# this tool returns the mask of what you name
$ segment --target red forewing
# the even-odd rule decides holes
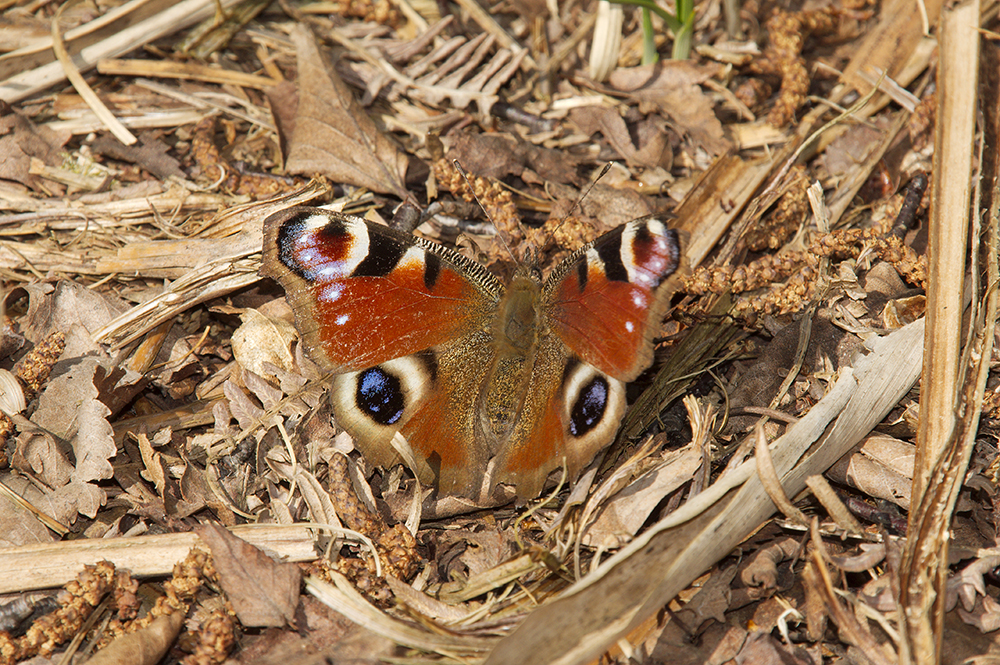
[[[312,353],[336,372],[366,368],[439,345],[484,325],[494,311],[502,290],[500,283],[479,265],[439,245],[350,216],[311,208],[293,208],[274,214],[265,221],[265,234],[263,274],[278,280],[285,289],[299,329]]]
[[[611,231],[575,253],[559,267],[545,287],[546,310],[549,325],[570,349],[586,361],[611,376],[626,381],[634,379],[651,361],[651,341],[657,330],[669,296],[666,280],[680,266],[680,251],[677,234],[654,217],[631,221]]]

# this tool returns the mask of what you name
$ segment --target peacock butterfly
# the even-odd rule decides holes
[[[355,437],[357,446],[370,462],[387,466],[402,460],[392,442],[398,431],[409,445],[408,463],[421,482],[435,486],[440,493],[486,498],[498,483],[512,485],[521,500],[539,495],[550,473],[565,466],[574,478],[613,437],[625,408],[625,385],[652,363],[652,345],[672,290],[667,279],[680,266],[679,236],[656,217],[639,218],[614,229],[566,257],[543,283],[538,268],[521,266],[506,285],[483,266],[442,245],[351,216],[316,208],[293,207],[271,215],[265,220],[262,273],[283,285],[308,353],[324,368],[333,372],[332,397],[337,423]]]

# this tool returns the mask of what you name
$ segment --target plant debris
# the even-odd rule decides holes
[[[1000,654],[999,550],[1000,402],[995,324],[1000,308],[1000,206],[991,185],[998,176],[1000,50],[970,24],[995,32],[996,16],[980,5],[873,3],[862,0],[794,7],[753,0],[729,16],[710,2],[695,6],[691,60],[642,64],[642,10],[614,4],[620,35],[597,23],[598,0],[578,4],[530,3],[266,2],[239,0],[57,5],[17,0],[0,11],[0,265],[4,287],[0,353],[0,518],[0,663],[52,662],[82,654],[96,662],[221,662],[722,663],[961,662]],[[501,492],[486,501],[436,494],[403,466],[376,468],[335,420],[324,373],[311,361],[280,288],[260,276],[263,220],[292,206],[324,206],[448,245],[500,277],[528,264],[545,273],[574,250],[632,219],[654,214],[678,232],[683,262],[649,370],[632,382],[618,438],[572,483],[554,472],[541,495],[519,505]],[[663,58],[672,34],[654,17],[652,38]]]

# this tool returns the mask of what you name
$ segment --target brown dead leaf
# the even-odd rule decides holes
[[[838,181],[865,163],[868,158],[877,147],[889,124],[885,118],[876,118],[868,124],[856,124],[848,127],[844,133],[832,141],[817,159],[817,163],[825,167],[830,176]]]
[[[655,131],[648,131],[650,123],[655,123],[655,119],[647,118],[630,124],[636,127],[636,136],[640,141],[638,148],[634,145],[632,135],[629,130],[629,126],[616,109],[594,106],[588,106],[575,109],[570,113],[570,118],[585,135],[600,131],[619,155],[631,165],[648,167],[659,166],[665,157],[668,168],[672,159],[667,133],[662,127]]]
[[[698,633],[697,639],[691,640],[691,634],[686,632],[674,621],[669,621],[656,638],[656,642],[649,647],[650,653],[647,662],[656,663],[668,663],[672,665],[720,665],[731,662],[747,638],[747,630],[738,626],[714,623]]]
[[[302,24],[291,33],[297,54],[299,97],[295,125],[286,166],[287,172],[312,176],[321,173],[335,181],[348,183],[375,191],[393,194],[405,201],[408,197],[405,181],[409,158],[385,135],[380,131],[355,98],[352,91],[328,63],[328,56],[321,51],[312,32]]]
[[[154,665],[162,660],[167,651],[174,642],[184,624],[185,613],[179,611],[159,616],[147,626],[133,633],[121,636],[87,661],[91,665]]]
[[[116,450],[112,429],[107,419],[111,412],[100,400],[93,380],[101,362],[96,358],[90,357],[81,360],[64,373],[52,379],[39,397],[39,405],[32,418],[34,423],[70,445],[76,465],[71,463],[64,448],[47,434],[27,432],[19,436],[14,465],[39,475],[54,491],[47,495],[39,507],[61,522],[72,523],[78,512],[93,518],[107,499],[104,490],[95,483],[112,477],[113,469],[109,459],[115,456]]]
[[[667,115],[679,132],[689,136],[694,143],[713,156],[721,155],[732,147],[723,130],[721,123],[715,114],[712,102],[698,85],[722,72],[721,64],[713,63],[697,65],[684,60],[632,68],[619,68],[610,75],[609,85],[627,94],[640,104],[640,111],[645,112],[655,109]]]
[[[98,137],[91,145],[92,150],[107,157],[135,164],[140,166],[159,178],[164,180],[171,176],[185,179],[186,175],[181,169],[179,161],[168,153],[172,149],[153,132],[147,131],[139,134],[139,142],[131,146],[126,146],[116,139],[105,134]]]
[[[290,349],[292,341],[297,338],[296,330],[291,323],[283,319],[270,319],[254,309],[247,309],[240,314],[242,323],[232,335],[232,346],[234,358],[243,368],[261,376],[267,375],[264,369],[265,362],[285,370],[290,370],[293,366],[293,360]]]
[[[1000,563],[1000,556],[986,556],[975,560],[949,578],[946,585],[945,609],[950,611],[960,602],[964,610],[971,611],[977,602],[977,598],[987,593],[984,575],[992,573]]]
[[[1,500],[0,505],[0,548],[16,547],[23,545],[52,542],[55,538],[29,510],[11,500]],[[0,479],[9,489],[37,507],[44,498],[42,491],[33,485],[25,476],[18,474],[4,473]]]
[[[967,611],[960,607],[958,609],[958,613],[962,620],[969,624],[978,628],[985,633],[995,631],[1000,628],[1000,603],[990,595],[986,595],[978,598],[976,603],[971,611]]]
[[[586,197],[577,204],[578,193],[564,186],[555,185],[549,189],[557,199],[550,215],[551,219],[561,220],[572,212],[571,208],[576,205],[576,213],[584,215],[594,223],[590,229],[592,235],[586,241],[591,240],[601,234],[626,222],[655,212],[648,198],[631,189],[619,189],[598,183],[589,192]],[[569,249],[575,248],[570,244]]]
[[[281,629],[268,629],[256,639],[252,636],[245,636],[238,653],[233,654],[233,661],[249,665],[317,665],[328,662],[347,663],[362,665],[381,663],[394,652],[395,646],[392,642],[365,629],[310,596],[303,596],[301,606],[306,629],[300,632]],[[327,660],[318,654],[326,655]]]
[[[281,627],[293,623],[300,592],[301,573],[297,567],[291,564],[278,563],[258,549],[216,524],[206,524],[195,527],[195,532],[211,549],[220,585],[226,594],[243,625],[249,627]]]
[[[757,665],[818,665],[809,653],[800,647],[789,645],[784,645],[769,633],[759,632],[751,632],[742,648],[733,661],[738,665],[750,664]]]
[[[265,95],[277,128],[277,137],[282,157],[287,160],[289,152],[289,141],[294,134],[298,104],[298,90],[292,82],[284,81],[266,90]]]
[[[169,472],[162,455],[153,449],[153,447],[145,433],[139,433],[137,440],[144,468],[141,474],[144,479],[153,483],[161,498],[163,498],[166,487],[167,479]]]
[[[913,444],[883,435],[873,435],[860,444],[856,449],[836,462],[826,473],[829,478],[860,490],[869,496],[889,501],[909,510],[911,497],[911,487],[916,449]]]
[[[509,175],[523,178],[526,171],[541,175],[546,183],[550,182],[579,184],[576,168],[580,160],[565,151],[547,149],[535,146],[514,135],[493,133],[487,134],[475,134],[464,131],[459,132],[447,155],[448,160],[457,160],[468,172],[485,178],[502,179]]]
[[[593,525],[589,527],[584,535],[583,543],[596,547],[619,547],[630,540],[664,498],[685,483],[689,482],[702,462],[700,451],[689,446],[680,450],[667,453],[664,460],[609,500]]]
[[[740,580],[748,587],[759,589],[762,598],[769,595],[771,591],[780,587],[779,581],[780,575],[778,567],[781,562],[791,559],[800,551],[801,545],[797,539],[788,537],[772,541],[757,551],[750,559],[740,573]]]
[[[23,473],[29,473],[38,478],[49,487],[59,487],[69,482],[73,469],[72,465],[58,445],[54,437],[46,433],[40,432],[24,432],[18,436],[16,449],[13,457],[12,464],[15,469]]]
[[[89,332],[95,332],[128,308],[121,301],[88,289],[84,285],[66,281],[60,281],[54,285],[48,284],[32,284],[24,286],[29,294],[27,322],[23,329],[26,338],[36,343],[44,339],[53,331],[67,332],[67,349],[63,357],[72,357],[97,350],[98,346],[92,342],[78,353],[74,353],[69,340],[71,328],[76,324],[82,325]]]
[[[0,179],[11,180],[32,188],[38,188],[37,178],[29,173],[31,158],[39,159],[49,166],[58,166],[62,160],[57,152],[65,141],[58,138],[49,130],[43,127],[35,127],[29,120],[15,113],[8,113],[0,117]]]

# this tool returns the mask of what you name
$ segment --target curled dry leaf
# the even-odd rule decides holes
[[[38,426],[71,443],[76,466],[69,462],[56,444],[46,436],[26,433],[19,438],[17,459],[35,472],[44,474],[48,485],[55,488],[41,508],[60,521],[73,522],[76,511],[93,518],[106,499],[105,491],[95,483],[113,477],[113,468],[110,459],[117,454],[112,429],[107,419],[111,412],[99,399],[95,379],[101,363],[97,358],[85,358],[65,373],[51,380],[39,398],[39,405],[32,419]],[[66,409],[67,404],[74,404],[76,409]]]
[[[974,561],[948,579],[946,586],[945,609],[951,611],[960,601],[963,608],[967,611],[972,611],[976,603],[977,597],[986,595],[986,583],[984,579],[984,575],[993,571],[1000,563],[1000,556],[994,555],[979,558]]]
[[[972,610],[967,612],[962,608],[958,608],[958,613],[964,622],[976,627],[985,633],[996,631],[1000,626],[1000,603],[989,595],[985,595],[977,599],[976,604]]]
[[[18,414],[26,408],[24,391],[14,375],[9,371],[4,369],[0,369],[0,410],[5,414]]]
[[[338,182],[345,182],[379,192],[393,194],[403,200],[408,200],[405,177],[409,159],[391,140],[378,129],[321,51],[312,32],[306,26],[300,25],[291,33],[297,54],[299,90],[299,100],[286,168],[289,172],[308,175],[323,174]]]
[[[861,553],[851,556],[843,556],[831,555],[829,559],[832,564],[841,570],[848,572],[863,572],[872,568],[881,562],[885,558],[886,550],[884,544],[860,543]]]
[[[658,506],[663,499],[690,480],[702,463],[700,451],[691,447],[686,447],[680,450],[667,453],[659,464],[609,500],[593,525],[589,527],[584,535],[584,543],[591,546],[616,547],[630,540]]]
[[[173,643],[184,624],[185,613],[178,611],[170,614],[159,616],[147,626],[133,633],[122,636],[100,651],[86,662],[90,665],[154,665],[161,660]]]
[[[845,484],[860,490],[869,496],[889,501],[908,510],[910,505],[913,468],[916,451],[915,445],[882,434],[869,437],[853,451],[836,462],[827,472],[827,476],[834,481]]]

